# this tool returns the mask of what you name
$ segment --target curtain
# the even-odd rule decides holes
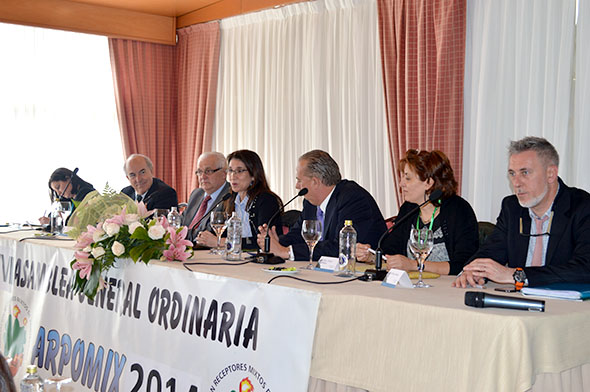
[[[561,156],[560,174],[569,185],[576,185],[570,179],[571,170],[566,162],[571,158],[570,150],[576,143],[569,130],[573,58],[575,0],[554,1],[470,0],[468,4],[465,83],[465,140],[464,151],[463,194],[472,203],[479,220],[494,221],[499,211],[502,198],[511,193],[506,175],[507,165],[507,147],[510,141],[529,135],[545,137],[554,144]]]
[[[387,121],[392,164],[396,169],[394,176],[397,191],[398,187],[397,162],[409,148],[429,150],[437,149],[443,151],[449,158],[457,180],[461,185],[463,129],[463,95],[465,24],[466,7],[465,0],[378,0],[380,41],[383,64],[383,75],[387,114]],[[401,194],[397,192],[398,201],[402,201]]]
[[[173,46],[110,38],[109,45],[118,115],[124,152],[126,157],[134,153],[140,153],[150,157],[154,164],[154,175],[174,187],[176,181],[177,169],[176,165],[177,89],[175,46]]]
[[[566,173],[571,185],[590,191],[590,176],[587,171],[590,166],[590,155],[587,150],[590,144],[590,99],[590,4],[586,1],[579,1],[578,17],[576,33],[575,60],[575,84],[573,129],[571,133],[571,141],[567,144],[570,148],[562,157],[561,171]]]
[[[197,164],[198,157],[202,152],[211,150],[217,88],[219,57],[220,31],[218,22],[196,25],[178,30],[177,58],[178,70],[178,127],[176,149],[176,171],[177,177],[175,185],[180,200],[186,201],[194,188],[198,187],[197,180],[194,174]]]
[[[298,157],[305,152],[316,148],[328,151],[339,164],[343,177],[354,180],[371,192],[386,216],[393,214],[397,209],[386,131],[380,55],[378,45],[377,12],[375,0],[326,0],[295,4],[277,9],[225,19],[221,23],[221,46],[220,75],[214,131],[214,149],[227,154],[237,149],[247,148],[255,151],[262,157],[272,189],[286,201],[295,194],[295,169]]]

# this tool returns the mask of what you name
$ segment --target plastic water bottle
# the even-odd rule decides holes
[[[356,257],[355,259],[356,249],[357,233],[355,229],[353,228],[351,220],[345,220],[345,224],[339,234],[339,263],[336,271],[335,271],[338,276],[355,276]]]
[[[63,229],[64,222],[62,216],[62,208],[61,203],[57,197],[53,201],[50,212],[50,229],[51,233],[58,234],[62,233]]]
[[[181,224],[182,218],[176,207],[171,207],[171,210],[168,215],[167,218],[169,225],[177,229],[181,227]]]
[[[227,260],[241,260],[242,231],[242,223],[239,217],[237,216],[235,210],[227,222],[226,257]]]
[[[20,386],[20,392],[43,392],[43,379],[38,375],[37,370],[37,366],[33,365],[29,365],[26,369],[27,376],[21,381]]]

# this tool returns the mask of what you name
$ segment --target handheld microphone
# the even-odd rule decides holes
[[[495,295],[482,292],[469,291],[465,293],[465,305],[480,308],[492,307],[508,309],[532,311],[544,312],[545,308],[545,300],[536,300]]]
[[[76,175],[79,170],[79,168],[75,168],[72,173],[66,185],[61,193],[58,198],[58,200],[62,201],[61,200],[66,190],[71,183],[73,177],[76,176]]]
[[[383,233],[378,242],[377,246],[377,250],[375,252],[375,269],[370,269],[366,270],[365,275],[371,275],[372,280],[376,280],[383,281],[388,271],[382,269],[382,261],[383,253],[381,248],[381,244],[385,237],[395,230],[396,227],[399,227],[399,224],[406,220],[418,210],[422,207],[428,203],[433,202],[440,198],[442,195],[442,191],[439,189],[435,189],[429,196],[427,200],[414,208],[406,214],[400,218],[396,218],[394,225],[389,228]]]
[[[297,194],[274,213],[269,220],[267,224],[267,233],[265,237],[264,246],[263,252],[259,252],[254,258],[255,262],[266,264],[275,264],[284,263],[284,259],[279,257],[275,257],[273,253],[270,253],[270,237],[269,232],[271,229],[271,224],[276,217],[283,211],[285,207],[297,198],[306,195],[308,192],[308,188],[302,188]]]
[[[227,200],[231,197],[232,197],[233,192],[229,192],[223,196],[221,200],[220,200],[216,203],[208,210],[206,212],[197,222],[193,227],[193,232],[196,231],[200,224],[205,218],[209,216],[209,214],[223,202]]]

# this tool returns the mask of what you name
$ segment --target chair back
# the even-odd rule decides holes
[[[490,222],[480,221],[482,222],[478,222],[479,240],[479,245],[482,246],[485,242],[488,236],[493,232],[495,228],[495,224],[494,224]]]
[[[283,234],[285,234],[289,232],[289,231],[295,224],[299,219],[301,214],[301,211],[297,210],[290,210],[282,213],[281,218],[281,219],[283,226]]]

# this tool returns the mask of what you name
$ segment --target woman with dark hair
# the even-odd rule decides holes
[[[224,204],[224,211],[230,216],[234,210],[242,222],[242,249],[258,249],[257,241],[258,227],[266,223],[282,206],[282,201],[276,194],[271,191],[267,181],[262,162],[257,153],[249,150],[238,150],[228,155],[227,159],[228,163],[227,180],[231,185],[232,195]],[[216,246],[216,238],[211,232],[203,231],[197,237],[197,244],[211,247]],[[272,223],[280,233],[281,223],[280,215]]]
[[[74,175],[72,171],[66,168],[57,168],[51,175],[48,182],[49,193],[51,201],[53,201],[61,196],[64,199],[71,201],[72,205],[72,212],[88,193],[95,190],[92,184],[85,181],[78,176]],[[46,224],[50,222],[48,217],[43,217],[39,219],[42,224]]]
[[[404,201],[398,213],[398,217],[402,217],[427,200],[432,192],[439,188],[443,193],[439,200],[427,203],[401,223],[390,235],[386,236],[382,243],[382,249],[387,259],[387,269],[395,268],[408,271],[417,269],[417,263],[408,245],[411,228],[430,227],[434,234],[434,247],[424,264],[424,270],[441,274],[457,275],[468,260],[478,249],[478,226],[475,214],[469,203],[456,194],[458,185],[448,158],[443,152],[435,150],[430,152],[426,151],[408,150],[399,163],[400,175],[400,185]],[[369,259],[368,245],[359,244],[357,248],[357,256],[362,262]]]

